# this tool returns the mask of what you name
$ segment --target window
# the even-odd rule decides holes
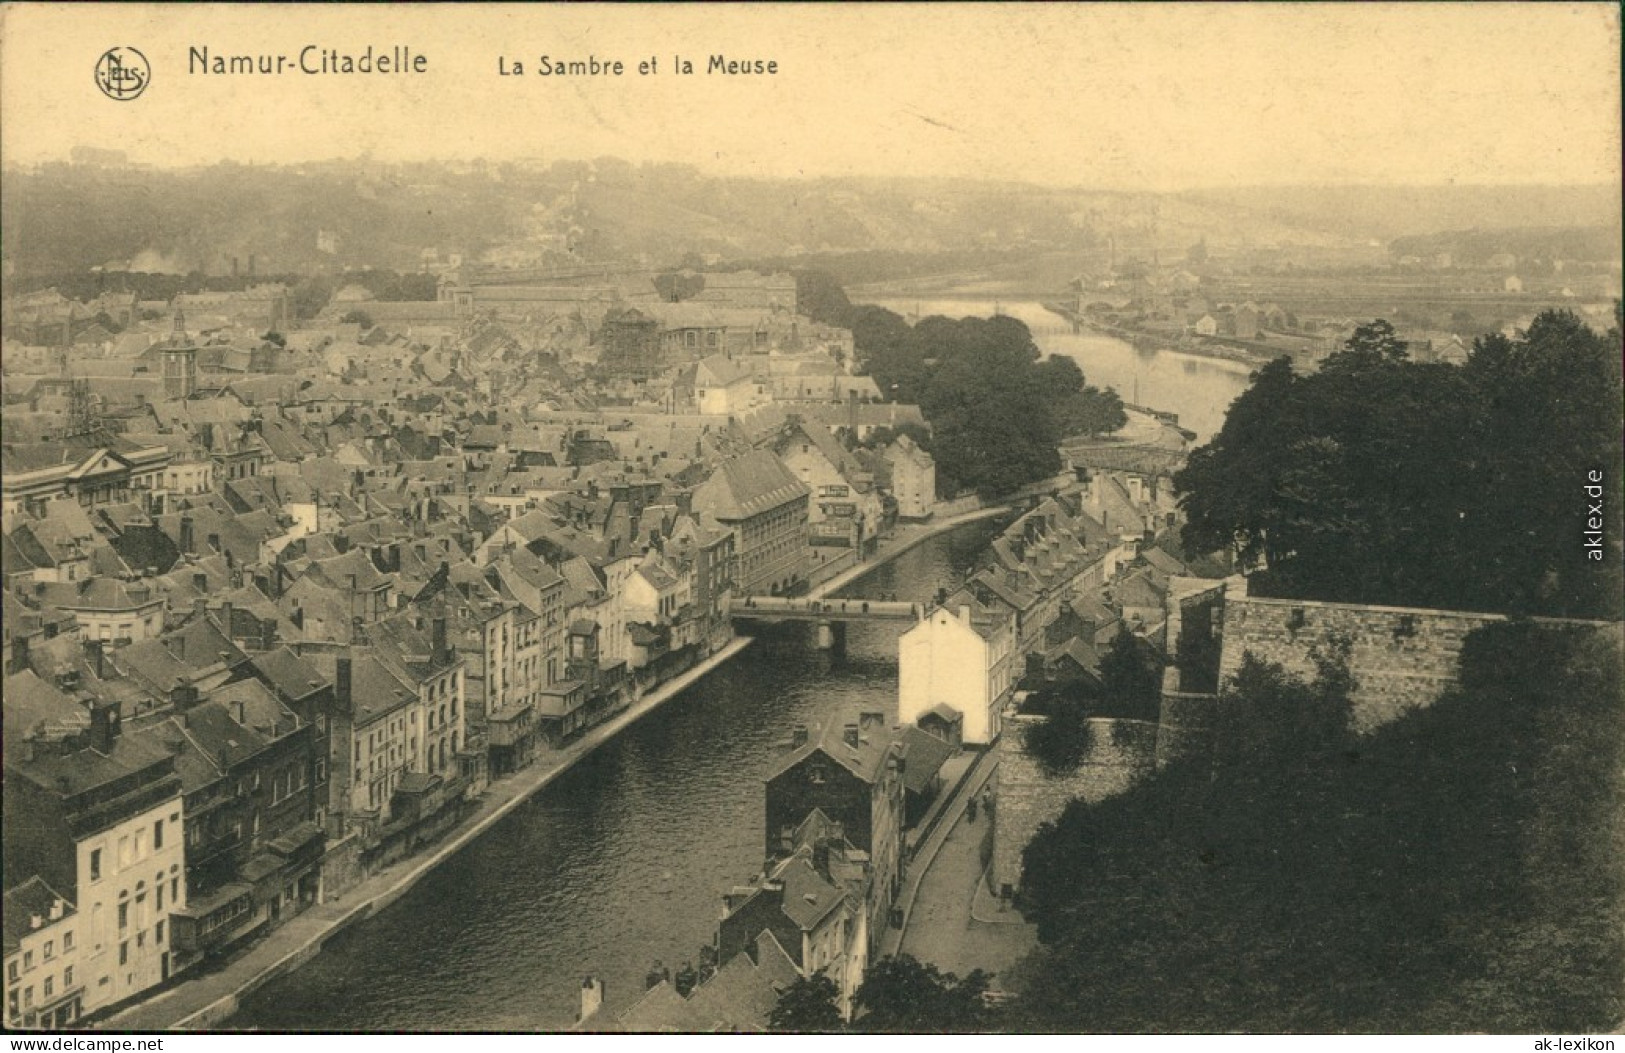
[[[19,962],[13,959],[8,965],[8,976],[10,980],[14,982],[18,980],[20,974],[19,969]]]
[[[118,906],[118,927],[122,931],[128,928],[129,916],[129,902],[121,902]]]
[[[155,821],[153,835],[153,847],[155,851],[161,849],[163,845],[164,820],[160,819]]]
[[[162,884],[158,883],[155,889],[156,898],[155,899],[155,910],[162,912],[164,906],[164,898],[165,890]]]
[[[158,921],[155,927],[155,943],[162,944],[164,940],[165,921]]]
[[[55,945],[54,941],[46,941],[43,948],[43,960],[48,961],[52,960],[55,955]]]
[[[102,851],[99,847],[91,850],[89,858],[90,881],[98,881],[101,877],[101,865]]]
[[[178,889],[178,878],[172,878],[170,885],[171,900],[178,902],[179,900]]]
[[[33,956],[33,952],[30,950],[24,952],[23,959],[23,967],[24,971],[29,971],[34,967]]]
[[[23,991],[23,1005],[25,1009],[32,1007],[34,998],[34,988],[30,986]]]
[[[54,992],[54,977],[46,976],[43,981],[42,994],[44,998],[50,998]]]
[[[121,941],[119,951],[119,964],[124,965],[128,964],[129,950],[129,946],[128,941]]]
[[[74,948],[74,934],[72,930],[64,932],[63,939],[63,949],[64,953],[71,952]]]
[[[74,969],[72,965],[65,967],[63,974],[63,982],[64,988],[69,988],[73,985]]]

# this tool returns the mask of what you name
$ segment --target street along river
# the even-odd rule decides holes
[[[568,1028],[575,1018],[580,978],[590,972],[605,978],[610,1005],[622,1004],[657,959],[674,971],[712,939],[725,890],[760,871],[763,851],[763,777],[795,724],[829,718],[862,707],[896,713],[898,623],[852,624],[844,656],[816,649],[810,624],[762,628],[753,646],[608,742],[419,883],[395,904],[332,940],[310,964],[251,993],[225,1027],[288,1030],[524,1030]],[[931,538],[842,591],[846,595],[925,601],[965,576],[999,528],[997,521],[980,521]]]

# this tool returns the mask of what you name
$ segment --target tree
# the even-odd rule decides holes
[[[1061,776],[1076,770],[1092,745],[1092,729],[1085,704],[1080,697],[1051,689],[1041,693],[1035,704],[1028,708],[1042,712],[1042,720],[1024,726],[1022,744],[1027,754],[1037,760],[1042,770],[1051,776]]]
[[[840,283],[828,272],[820,270],[798,270],[794,273],[797,290],[797,307],[799,312],[814,321],[833,326],[848,327],[848,314],[853,308]]]
[[[838,986],[821,970],[812,977],[799,977],[782,992],[769,1016],[769,1030],[781,1033],[828,1033],[843,1030],[843,1021],[837,1005],[839,995]]]
[[[1375,362],[1397,362],[1408,358],[1408,342],[1399,339],[1391,323],[1381,318],[1370,323],[1358,327],[1345,343],[1343,350],[1329,357],[1323,368],[1337,369],[1341,367],[1352,368],[1369,365]]]
[[[1513,620],[1474,631],[1461,651],[1459,688],[1356,739],[1347,738],[1343,647],[1329,639],[1313,682],[1249,657],[1221,700],[1217,765],[1203,758],[1176,760],[1127,790],[1090,806],[1076,801],[1035,836],[1024,854],[1021,908],[1044,944],[1021,976],[1016,1028],[1081,1032],[1417,1032],[1599,1030],[1616,1025],[1625,1004],[1618,981],[1624,959],[1625,871],[1619,839],[1602,836],[1625,807],[1625,737],[1595,731],[1625,726],[1618,633]]]
[[[1161,688],[1161,668],[1146,654],[1146,646],[1125,624],[1119,630],[1100,661],[1103,700],[1111,709],[1112,715],[1129,716],[1144,719],[1155,719],[1159,707]]]
[[[862,1014],[855,1022],[861,1031],[896,1033],[973,1033],[990,1029],[995,1017],[983,998],[993,977],[978,968],[962,979],[906,955],[885,957],[871,964],[857,993],[856,1004]]]
[[[366,311],[359,309],[352,309],[341,317],[340,322],[346,324],[357,324],[363,329],[369,329],[373,327],[373,319]]]
[[[706,282],[703,274],[684,272],[668,272],[658,275],[653,279],[653,283],[664,301],[674,303],[690,299],[704,290]]]
[[[1193,454],[1175,480],[1188,516],[1183,539],[1194,552],[1230,548],[1255,569],[1259,594],[1402,605],[1606,616],[1619,587],[1618,530],[1604,530],[1602,559],[1566,542],[1579,528],[1569,495],[1589,470],[1619,479],[1621,381],[1617,337],[1595,334],[1570,313],[1546,312],[1516,341],[1497,335],[1479,339],[1466,367],[1410,362],[1386,322],[1365,326],[1316,375],[1296,376],[1284,358],[1263,368],[1232,408],[1220,433]],[[1613,528],[1620,509],[1604,504]]]

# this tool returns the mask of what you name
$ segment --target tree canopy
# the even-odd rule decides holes
[[[993,976],[978,969],[962,978],[953,973],[943,973],[935,967],[905,954],[878,960],[870,965],[855,998],[860,1015],[854,1022],[854,1029],[867,1032],[908,1033],[973,1033],[990,1029],[994,1015],[983,998]]]
[[[1589,1032],[1615,1029],[1625,1008],[1625,845],[1612,836],[1625,802],[1625,713],[1619,640],[1605,631],[1510,621],[1478,630],[1465,641],[1459,686],[1430,705],[1355,740],[1347,732],[1346,680],[1335,639],[1323,654],[1320,677],[1308,683],[1251,659],[1225,688],[1214,762],[1175,761],[1122,794],[1093,805],[1072,803],[1056,822],[1042,826],[1024,854],[1022,911],[1039,926],[1041,949],[1014,974],[1016,1029],[1097,1032]]]
[[[1057,445],[1067,435],[1107,433],[1126,423],[1121,400],[1114,390],[1091,387],[1070,358],[1043,358],[1024,322],[1007,316],[954,319],[930,316],[911,326],[897,313],[874,305],[851,305],[836,281],[812,272],[797,276],[801,308],[816,320],[851,329],[861,368],[872,376],[885,398],[918,404],[933,430],[932,453],[945,488],[971,489],[986,497],[998,497],[1054,474],[1061,466]]]
[[[840,1031],[844,1024],[837,1005],[839,992],[834,982],[822,971],[809,978],[800,976],[782,992],[769,1017],[769,1030],[776,1032],[799,1033],[819,1033]]]
[[[1297,375],[1283,358],[1257,371],[1251,387],[1235,401],[1218,436],[1194,452],[1176,479],[1188,518],[1183,537],[1194,551],[1234,548],[1266,569],[1255,577],[1260,594],[1329,600],[1592,616],[1618,615],[1621,501],[1605,502],[1601,552],[1590,556],[1583,543],[1587,473],[1596,470],[1616,493],[1621,473],[1621,384],[1618,334],[1595,334],[1570,312],[1540,314],[1522,337],[1482,336],[1465,366],[1413,362],[1386,321],[1364,326],[1313,375]]]

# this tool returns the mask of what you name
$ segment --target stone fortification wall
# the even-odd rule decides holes
[[[1350,666],[1357,683],[1354,693],[1354,725],[1358,731],[1369,731],[1401,716],[1408,709],[1428,705],[1457,682],[1458,660],[1466,636],[1477,628],[1505,620],[1503,615],[1258,598],[1231,593],[1224,600],[1220,682],[1236,673],[1246,652],[1309,680],[1317,673],[1310,652],[1317,646],[1325,650],[1335,638],[1347,639],[1351,643]]]
[[[1024,728],[1044,718],[1007,713],[998,743],[999,763],[996,779],[994,848],[989,883],[994,892],[1020,887],[1021,853],[1041,823],[1058,818],[1073,797],[1094,803],[1123,792],[1154,769],[1157,746],[1157,724],[1144,721],[1096,718],[1090,721],[1092,732],[1090,748],[1076,771],[1060,776],[1049,775],[1023,748]]]
[[[1190,757],[1211,757],[1213,744],[1213,724],[1217,702],[1216,694],[1182,691],[1180,670],[1171,664],[1164,669],[1158,721],[1156,728],[1155,765],[1160,768],[1172,762]]]

